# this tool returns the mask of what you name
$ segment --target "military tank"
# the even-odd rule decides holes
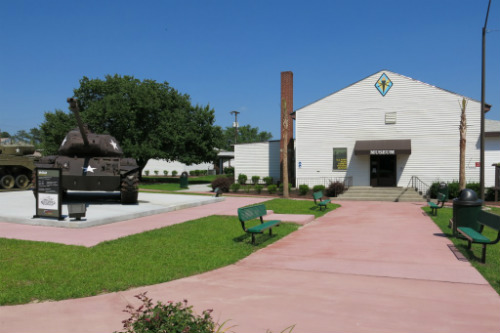
[[[120,191],[121,204],[132,204],[137,203],[138,196],[139,166],[134,158],[123,158],[123,152],[117,140],[111,135],[91,133],[81,119],[77,99],[68,98],[69,108],[73,112],[79,127],[69,131],[60,146],[57,155],[42,157],[35,165],[40,168],[58,168],[62,170],[61,183],[64,194],[69,190],[84,191]]]
[[[9,190],[17,188],[20,189],[27,189],[30,185],[32,181],[32,174],[35,167],[35,162],[38,158],[34,155],[35,151],[35,147],[31,145],[0,145],[0,189],[5,189]]]

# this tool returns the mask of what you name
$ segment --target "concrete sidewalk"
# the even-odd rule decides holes
[[[229,319],[234,331],[242,333],[278,332],[295,323],[294,333],[337,332],[500,332],[500,297],[476,270],[467,261],[459,260],[450,248],[450,242],[421,210],[421,204],[374,202],[342,202],[342,207],[312,222],[285,238],[233,265],[199,275],[166,283],[92,297],[65,301],[0,307],[0,332],[111,332],[121,329],[121,321],[128,316],[122,311],[127,304],[138,304],[134,296],[147,290],[149,296],[162,302],[188,300],[198,313],[206,309],[214,309],[213,316],[221,322]],[[218,203],[189,209],[193,211],[223,204]],[[164,220],[176,212],[161,214]]]

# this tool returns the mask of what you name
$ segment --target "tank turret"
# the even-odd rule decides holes
[[[123,152],[118,142],[112,135],[92,133],[82,121],[80,115],[80,111],[77,100],[73,98],[68,98],[69,108],[74,114],[77,121],[78,127],[68,132],[60,146],[57,155],[44,157],[37,163],[37,167],[50,168],[62,168],[62,183],[63,191],[71,190],[84,191],[120,191],[122,203],[136,203],[138,196],[138,186],[139,168],[134,158],[123,158]]]

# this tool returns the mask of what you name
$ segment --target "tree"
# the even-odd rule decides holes
[[[107,75],[104,80],[83,77],[80,81],[80,87],[74,90],[74,97],[78,99],[83,121],[89,125],[89,129],[96,133],[109,133],[120,142],[125,155],[136,159],[140,166],[144,166],[150,158],[156,158],[179,161],[188,164],[214,161],[216,154],[215,148],[221,137],[221,128],[214,125],[215,118],[214,110],[207,106],[192,106],[189,95],[180,93],[170,86],[167,82],[159,83],[153,80],[145,80],[141,81],[131,76]]]
[[[9,133],[4,131],[2,132],[0,132],[0,138],[9,138],[11,137]]]
[[[258,127],[251,127],[250,125],[246,125],[238,128],[237,143],[243,143],[264,142],[269,141],[272,137],[272,133],[264,131],[260,132]],[[222,132],[222,140],[220,144],[219,148],[227,150],[231,150],[231,145],[234,144],[235,131],[234,127],[226,127]]]
[[[462,190],[466,188],[465,162],[466,144],[466,131],[467,127],[466,118],[466,113],[467,99],[463,98],[460,106],[461,110],[461,116],[459,128],[460,136],[460,149],[459,172],[459,190]]]
[[[76,127],[77,125],[73,114],[68,114],[59,109],[52,113],[48,112],[44,113],[45,121],[41,124],[40,129],[43,153],[45,155],[51,155],[56,154],[68,131]]]

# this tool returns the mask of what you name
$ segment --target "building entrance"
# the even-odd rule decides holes
[[[397,185],[396,180],[396,155],[370,155],[370,186],[380,186],[393,187]]]

